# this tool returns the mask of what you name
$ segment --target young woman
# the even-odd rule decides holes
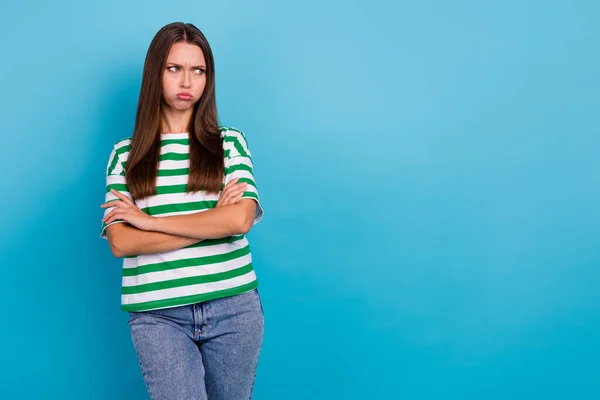
[[[257,365],[263,337],[264,317],[246,234],[263,214],[254,178],[251,154],[244,134],[239,130],[219,126],[215,96],[215,74],[213,56],[205,36],[192,24],[172,23],[159,30],[150,45],[145,62],[133,136],[115,143],[108,162],[105,213],[100,236],[108,239],[113,255],[123,258],[122,309],[130,314],[129,323],[132,339],[146,386],[152,399],[212,399],[234,400],[251,398]]]

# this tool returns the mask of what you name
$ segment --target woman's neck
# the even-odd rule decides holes
[[[177,133],[188,132],[190,131],[191,121],[193,113],[193,109],[182,111],[175,110],[169,109],[163,109],[161,115],[161,133]]]

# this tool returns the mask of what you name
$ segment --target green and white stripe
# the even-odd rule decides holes
[[[185,248],[165,253],[140,255],[124,258],[122,278],[122,310],[127,311],[142,311],[184,305],[237,294],[256,288],[258,284],[252,265],[252,259],[248,242],[244,234],[220,239],[206,240]],[[161,151],[157,182],[157,194],[134,202],[147,214],[160,217],[201,212],[214,208],[219,198],[219,194],[209,194],[204,191],[186,193],[189,169],[189,142],[187,133],[161,134]],[[251,154],[244,134],[239,130],[221,127],[225,157],[225,170],[223,185],[236,178],[249,184],[242,198],[254,198],[257,202],[256,224],[264,215],[254,177]],[[131,137],[119,141],[113,147],[106,170],[106,201],[116,200],[116,196],[110,194],[110,189],[115,189],[132,199],[127,187],[124,170],[131,146]],[[106,238],[106,224],[102,224],[100,236]],[[112,209],[105,210],[105,215]]]

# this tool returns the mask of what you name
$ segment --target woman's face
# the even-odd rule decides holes
[[[192,108],[196,102],[200,99],[206,84],[206,64],[202,50],[196,45],[183,42],[177,42],[171,48],[167,60],[162,80],[163,100],[169,108],[179,111],[185,111]]]

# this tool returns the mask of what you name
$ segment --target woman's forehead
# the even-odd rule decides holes
[[[204,64],[205,60],[203,53],[200,47],[196,45],[184,42],[174,43],[170,50],[167,58],[167,62],[169,62],[183,65],[188,64],[192,64],[197,65]]]

